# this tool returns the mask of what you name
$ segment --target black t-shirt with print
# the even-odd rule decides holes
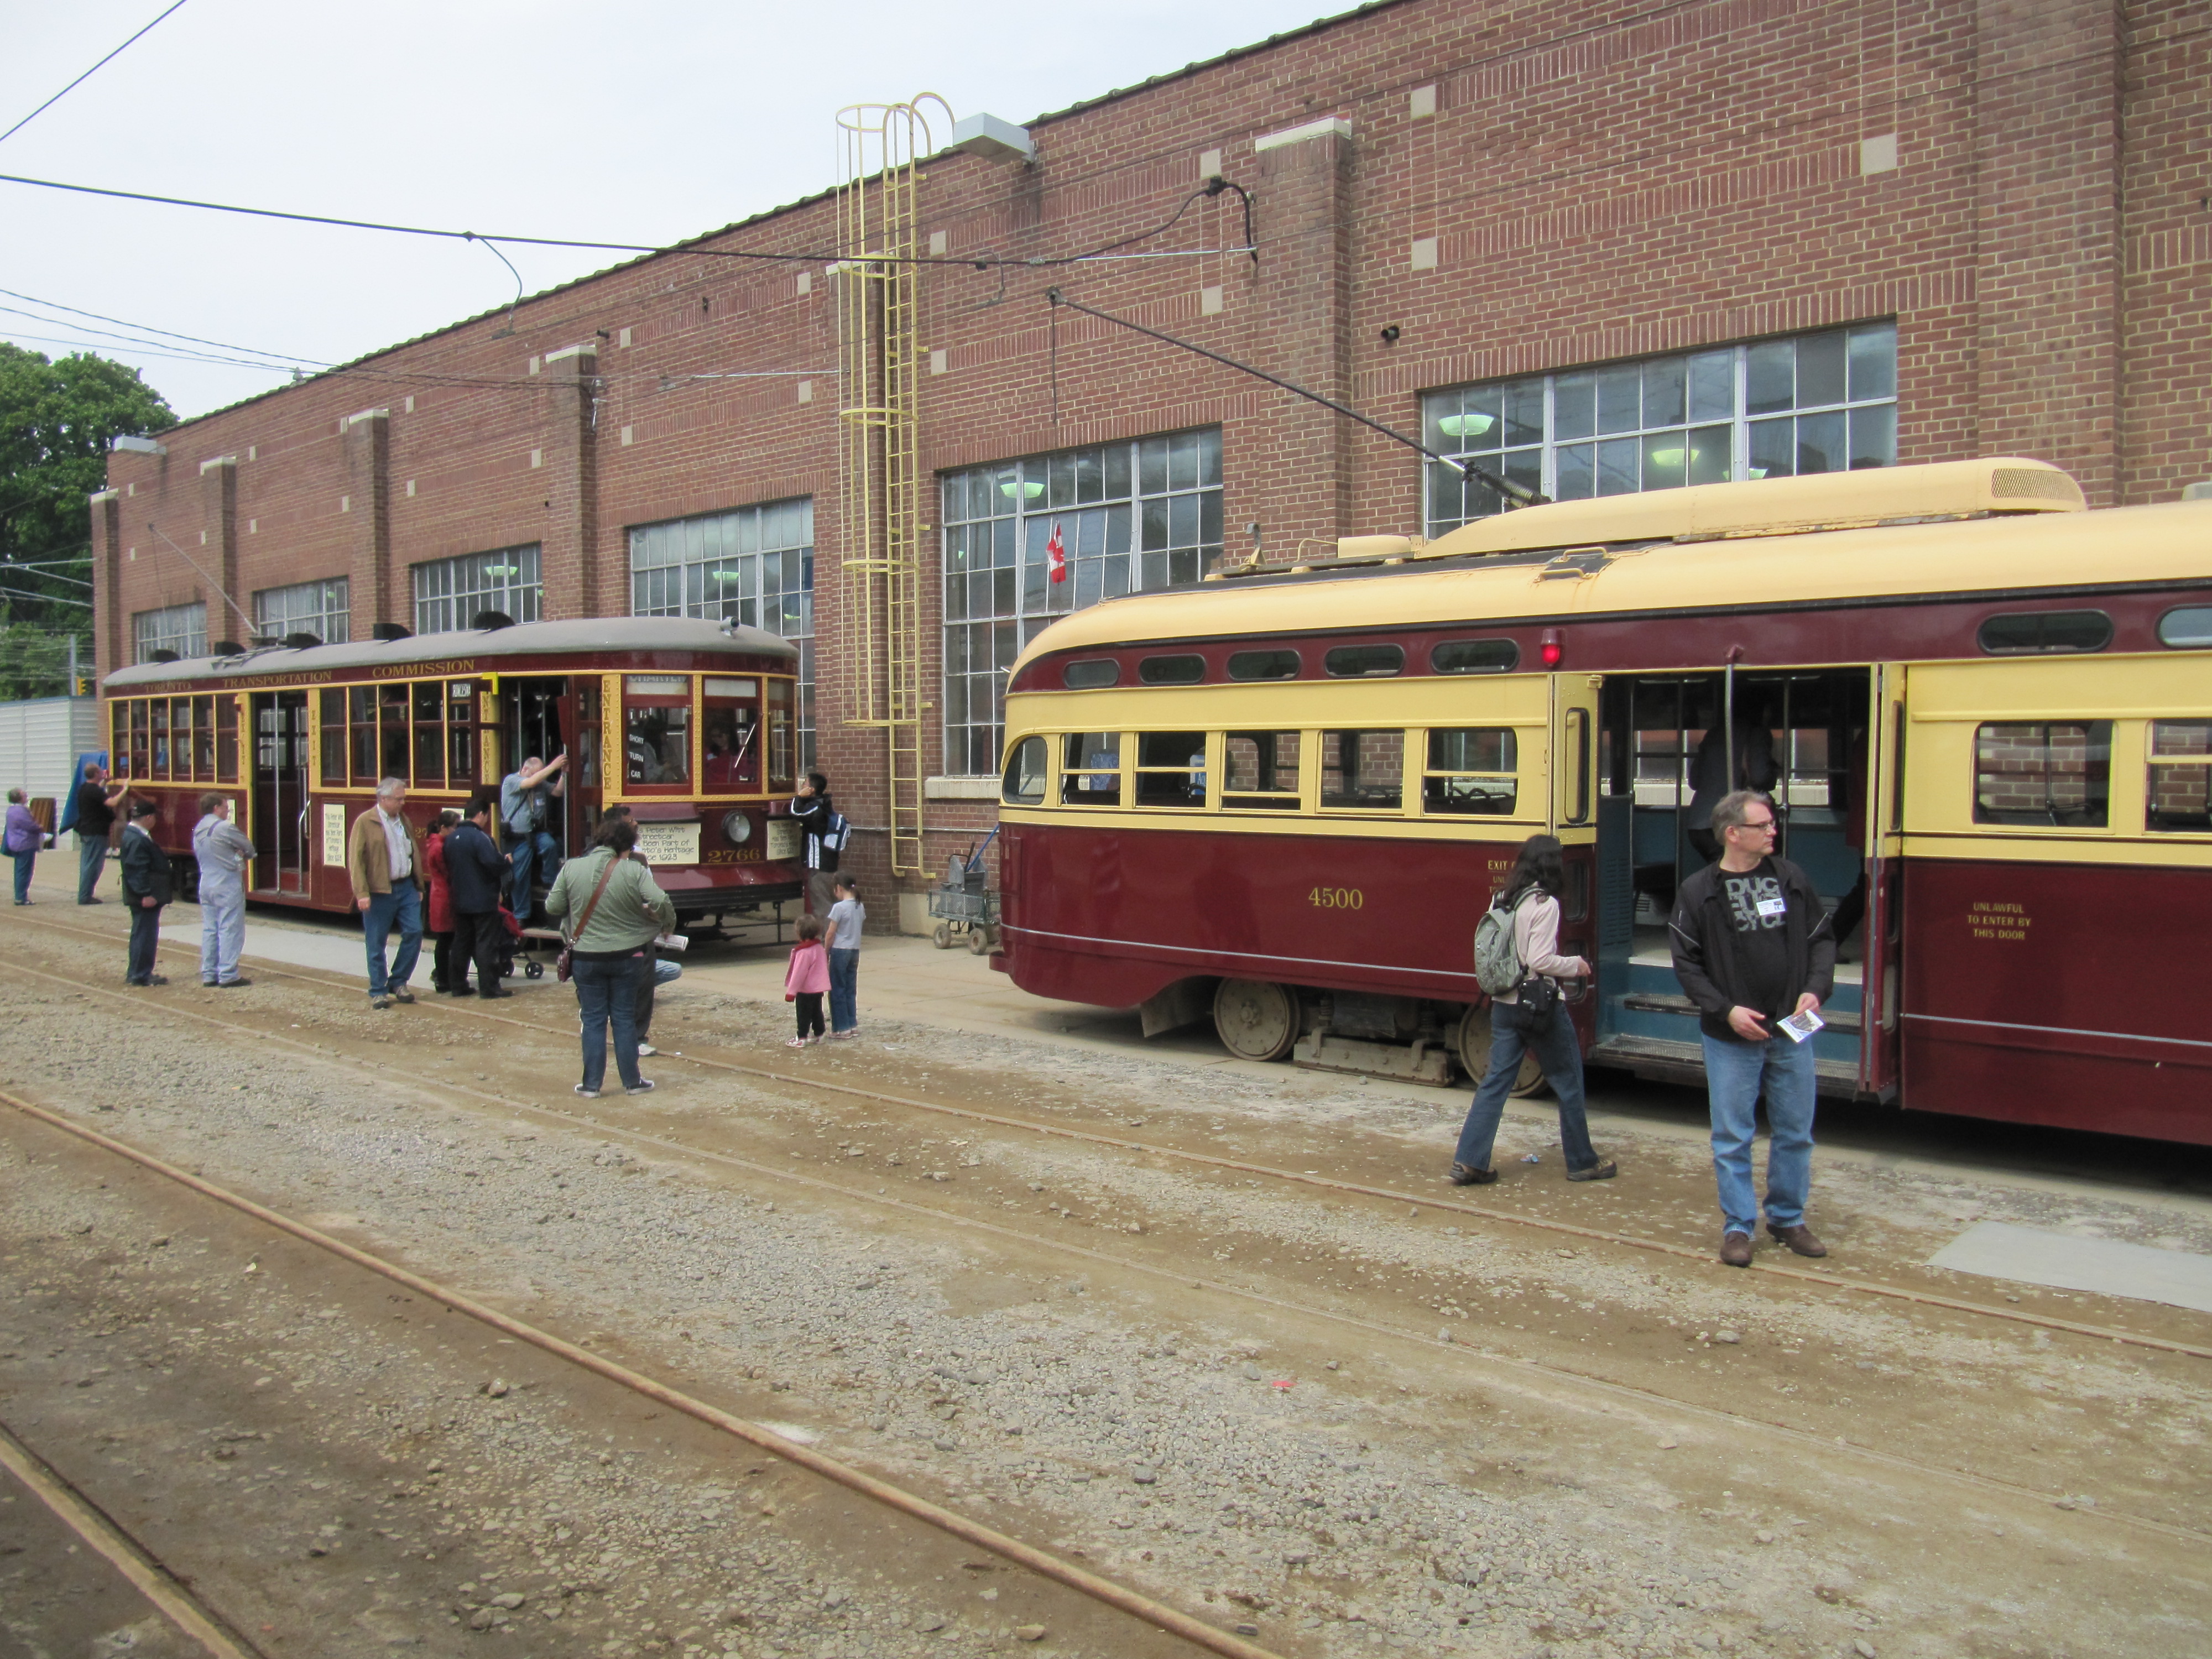
[[[1753,870],[1740,873],[1721,869],[1716,872],[1735,937],[1730,954],[1739,970],[1742,1004],[1773,1021],[1794,1012],[1796,1000],[1789,962],[1786,890],[1771,859],[1765,859]]]
[[[116,812],[106,803],[106,787],[100,783],[87,781],[79,786],[76,828],[80,834],[94,839],[106,838],[115,821]]]

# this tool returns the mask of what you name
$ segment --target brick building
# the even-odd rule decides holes
[[[1637,9],[1579,1],[1390,0],[1031,123],[1031,156],[940,154],[924,166],[916,198],[928,249],[950,259],[1059,258],[1170,226],[1109,259],[1046,268],[951,262],[919,270],[924,742],[931,866],[989,824],[1004,669],[1050,616],[1110,592],[1194,580],[1223,552],[1285,559],[1346,534],[1440,529],[1496,504],[1378,435],[1224,368],[1046,304],[1047,288],[1277,373],[1562,496],[1844,466],[2024,453],[2066,467],[2096,505],[2167,499],[2212,471],[2212,41],[2188,0],[1701,0]],[[810,740],[856,827],[860,867],[884,875],[885,735],[848,722],[857,681],[841,558],[834,199],[825,194],[715,233],[185,424],[149,451],[118,453],[92,512],[101,668],[264,629],[362,638],[380,621],[428,631],[499,608],[521,619],[652,611],[745,616],[803,641],[813,687]],[[1044,581],[1044,543],[1059,525],[1071,580]],[[1191,197],[1217,173],[1249,192],[1255,259],[1237,192]],[[252,616],[232,613],[195,562]]]

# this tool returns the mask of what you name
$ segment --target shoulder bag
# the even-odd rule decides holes
[[[577,917],[573,935],[564,933],[562,947],[556,961],[556,980],[566,983],[572,976],[574,939],[585,931],[594,908],[616,869],[622,860],[611,854],[605,867],[588,900]]]

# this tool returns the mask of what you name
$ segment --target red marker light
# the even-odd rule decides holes
[[[1540,639],[1540,655],[1543,666],[1548,669],[1555,669],[1559,665],[1564,654],[1562,644],[1557,629],[1545,630]]]

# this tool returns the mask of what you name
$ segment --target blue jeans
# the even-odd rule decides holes
[[[94,901],[96,885],[108,854],[108,843],[105,835],[88,836],[80,830],[77,834],[80,854],[78,903],[89,903]]]
[[[572,973],[581,1018],[582,1087],[595,1091],[602,1086],[606,1065],[609,1029],[611,1024],[616,1065],[624,1087],[633,1089],[640,1087],[635,1012],[640,984],[650,982],[643,953],[614,959],[573,958]]]
[[[373,896],[363,920],[370,995],[382,996],[391,990],[404,989],[418,959],[423,929],[420,892],[410,881],[386,894]],[[386,951],[388,937],[396,922],[402,938],[387,974]]]
[[[212,881],[204,869],[198,887],[203,926],[199,975],[204,983],[227,983],[239,978],[245,929],[245,897],[242,885],[235,878],[225,882]]]
[[[14,898],[18,904],[28,903],[28,894],[36,854],[35,851],[11,854],[15,866]]]
[[[829,950],[830,1024],[832,1032],[857,1030],[856,999],[859,948]]]
[[[526,835],[516,836],[510,848],[513,860],[508,887],[509,907],[519,921],[527,927],[532,915],[535,902],[533,890],[537,867],[541,862],[549,887],[556,877],[562,863],[558,844],[550,833],[541,828]]]
[[[1494,1141],[1509,1092],[1519,1072],[1524,1053],[1533,1052],[1557,1096],[1562,1151],[1570,1171],[1593,1167],[1599,1160],[1589,1139],[1586,1121],[1583,1070],[1577,1038],[1564,1002],[1555,1002],[1547,1022],[1534,1033],[1525,1032],[1498,1016],[1509,1012],[1500,1005],[1492,1005],[1492,1042],[1487,1071],[1477,1088],[1461,1133],[1454,1161],[1474,1169],[1490,1169]]]
[[[1758,1218],[1752,1167],[1757,1103],[1764,1090],[1771,1129],[1765,1212],[1771,1225],[1784,1227],[1802,1224],[1808,1191],[1816,1093],[1816,1072],[1812,1042],[1798,1043],[1779,1032],[1760,1044],[1703,1037],[1710,1099],[1711,1135],[1720,1204],[1727,1231],[1753,1233]]]

